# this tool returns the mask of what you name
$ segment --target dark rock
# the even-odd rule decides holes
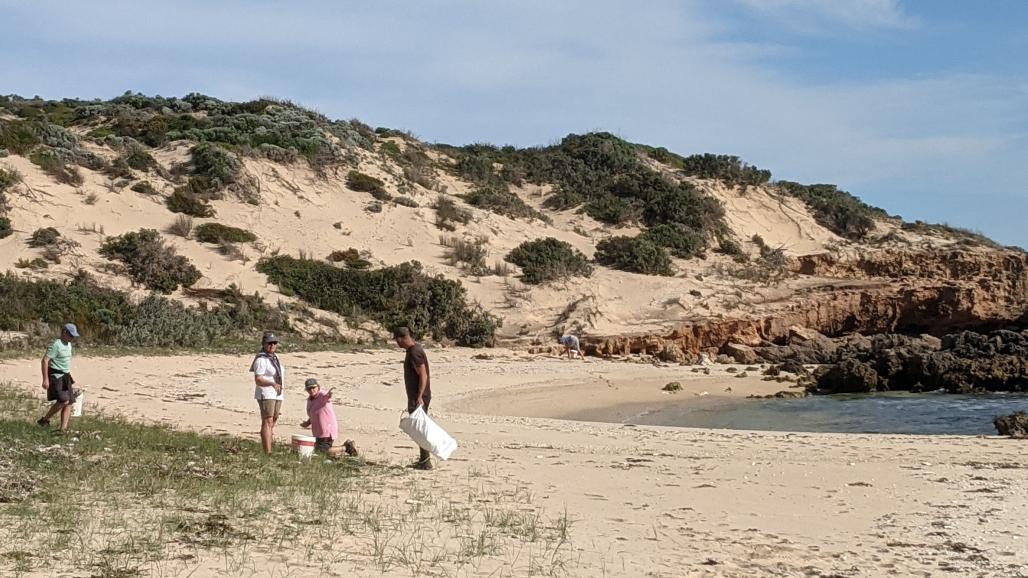
[[[662,391],[669,392],[678,392],[682,390],[682,386],[680,382],[668,382],[662,389]]]
[[[1004,435],[1016,438],[1024,438],[1028,437],[1028,414],[1022,411],[1019,411],[1009,415],[998,417],[993,421],[999,435]]]
[[[817,385],[819,389],[832,393],[864,393],[876,391],[879,384],[879,376],[873,367],[855,359],[847,359],[821,372],[817,378]]]

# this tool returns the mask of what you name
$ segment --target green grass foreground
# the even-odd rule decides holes
[[[230,436],[211,436],[130,422],[122,417],[95,415],[73,418],[71,432],[62,436],[34,424],[44,407],[40,400],[0,384],[0,563],[0,575],[71,573],[106,578],[152,575],[182,575],[213,568],[231,575],[258,575],[273,553],[278,573],[323,574],[348,565],[433,575],[468,565],[477,567],[489,558],[514,558],[528,574],[563,575],[569,562],[569,519],[566,513],[548,520],[524,488],[485,482],[476,472],[463,478],[438,472],[424,478],[402,467],[373,464],[359,458],[302,460],[284,451],[265,457],[256,442]]]

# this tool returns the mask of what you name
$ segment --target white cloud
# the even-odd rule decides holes
[[[903,29],[917,27],[918,21],[905,13],[898,0],[738,0],[746,7],[787,24],[796,29],[812,32],[819,30],[823,25],[841,25],[855,29]]]

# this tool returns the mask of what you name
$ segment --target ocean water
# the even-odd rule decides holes
[[[997,433],[992,422],[995,417],[1018,411],[1028,411],[1028,394],[1010,394],[955,395],[936,392],[919,394],[899,393],[817,396],[794,399],[691,399],[671,402],[658,408],[650,408],[623,421],[632,424],[729,429],[813,432],[988,435]]]

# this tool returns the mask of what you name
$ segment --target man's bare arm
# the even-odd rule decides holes
[[[50,359],[48,353],[45,353],[41,361],[42,383],[42,388],[45,390],[49,388],[49,365]]]

